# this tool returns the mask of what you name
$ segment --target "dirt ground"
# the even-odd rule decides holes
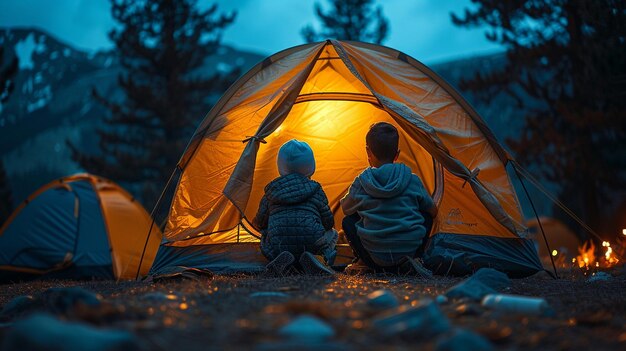
[[[463,279],[439,277],[427,279],[386,275],[354,276],[338,274],[334,277],[294,276],[275,278],[263,278],[256,276],[220,276],[152,282],[68,281],[41,281],[0,285],[0,307],[18,295],[34,295],[51,287],[79,286],[99,294],[104,302],[99,308],[81,310],[59,318],[82,321],[99,327],[129,330],[139,337],[145,349],[166,350],[254,349],[263,350],[293,349],[293,344],[286,344],[277,330],[299,315],[307,314],[316,316],[331,326],[336,333],[328,342],[298,349],[353,350],[370,349],[376,350],[435,349],[436,338],[413,333],[390,337],[381,333],[371,322],[382,314],[366,306],[367,295],[378,289],[387,289],[393,292],[404,305],[415,305],[425,298],[434,298]],[[554,280],[543,274],[523,279],[515,279],[505,293],[544,297],[556,313],[551,317],[527,316],[490,310],[468,301],[450,301],[439,306],[453,326],[472,331],[488,339],[496,349],[515,350],[564,350],[569,349],[626,350],[626,278],[623,267],[610,272],[613,276],[607,281],[587,282],[588,277],[573,273],[562,273],[562,279]],[[13,323],[10,319],[0,324],[0,342]],[[257,292],[280,292],[279,296],[250,296]]]

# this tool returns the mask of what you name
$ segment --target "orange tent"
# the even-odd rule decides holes
[[[582,244],[581,240],[562,222],[557,219],[548,217],[540,217],[541,227],[539,225],[537,219],[533,219],[526,222],[531,234],[534,234],[538,251],[540,257],[547,257],[551,255],[559,257],[562,256],[568,261],[578,255],[578,249]],[[556,252],[548,252],[547,248],[542,237],[541,228],[545,232],[545,236],[550,248]]]
[[[330,40],[291,48],[271,56],[250,70],[231,87],[202,121],[181,158],[165,193],[173,193],[173,198],[164,205],[170,209],[167,218],[163,218],[164,242],[153,267],[153,273],[183,266],[209,269],[213,271],[231,271],[264,263],[258,252],[258,236],[247,222],[255,215],[265,185],[277,176],[276,156],[280,145],[293,138],[305,141],[313,148],[318,169],[312,178],[322,184],[335,215],[335,224],[341,223],[342,214],[338,203],[356,176],[368,165],[365,150],[365,135],[370,125],[380,120],[395,124],[401,135],[399,161],[408,165],[419,176],[436,201],[440,214],[435,220],[429,247],[425,255],[426,262],[437,271],[464,274],[483,266],[493,266],[514,275],[527,275],[542,269],[523,222],[520,206],[506,169],[511,157],[502,147],[481,118],[455,90],[426,66],[398,51],[373,44]]]
[[[112,181],[89,174],[80,174],[56,180],[40,188],[22,203],[0,229],[0,280],[11,280],[41,276],[75,278],[96,277],[101,278],[134,279],[137,274],[147,274],[157,251],[161,238],[161,231],[154,225],[149,243],[145,240],[152,223],[151,217],[133,197]]]

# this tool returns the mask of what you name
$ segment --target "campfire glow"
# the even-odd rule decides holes
[[[615,254],[614,254],[610,244],[608,241],[603,241],[602,246],[606,248],[605,256],[605,260],[607,264],[607,266],[612,266],[616,265],[619,261],[619,260]]]
[[[602,247],[604,250],[604,256],[596,256],[596,247],[592,241],[586,241],[579,249],[579,255],[571,261],[576,264],[577,264],[579,268],[589,270],[589,268],[594,266],[599,268],[601,267],[606,268],[614,266],[618,264],[620,260],[612,248],[610,242],[606,241],[602,241]]]
[[[579,248],[579,254],[576,258],[579,268],[587,268],[595,262],[595,246],[592,241],[588,241],[583,244],[583,246]]]

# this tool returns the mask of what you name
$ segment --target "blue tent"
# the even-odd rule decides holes
[[[152,221],[144,208],[119,186],[108,180],[88,174],[80,174],[51,182],[34,193],[17,208],[0,230],[0,280],[5,281],[41,276],[65,278],[83,278],[92,277],[110,279],[135,278],[147,234]],[[152,239],[147,248],[140,273],[147,273],[159,243],[160,233],[155,227]]]

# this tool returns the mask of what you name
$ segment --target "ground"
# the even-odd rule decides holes
[[[386,275],[352,276],[338,274],[334,277],[294,276],[275,278],[264,278],[256,276],[220,276],[152,282],[71,281],[41,281],[0,285],[0,307],[19,295],[35,295],[51,287],[79,286],[99,294],[105,303],[97,309],[84,308],[59,318],[77,320],[104,328],[127,329],[139,337],[145,349],[164,350],[252,349],[270,350],[292,349],[293,344],[286,344],[277,331],[299,315],[307,314],[316,316],[330,325],[335,331],[335,336],[325,343],[310,348],[329,350],[336,349],[435,349],[437,336],[425,336],[415,332],[394,336],[386,335],[372,325],[372,321],[391,310],[380,312],[367,306],[367,295],[378,289],[387,289],[397,296],[403,305],[417,305],[426,298],[434,298],[462,280],[458,278],[438,277],[427,279]],[[614,275],[606,281],[589,282],[588,277],[577,274],[565,274],[557,281],[544,274],[522,279],[514,279],[505,293],[544,297],[555,312],[551,317],[506,313],[490,310],[468,301],[449,301],[439,306],[453,326],[467,329],[486,338],[498,349],[515,350],[527,349],[556,350],[571,349],[626,350],[626,277],[622,268],[609,272]],[[6,319],[0,326],[0,346],[13,321]],[[279,292],[278,296],[253,296],[258,292]]]

